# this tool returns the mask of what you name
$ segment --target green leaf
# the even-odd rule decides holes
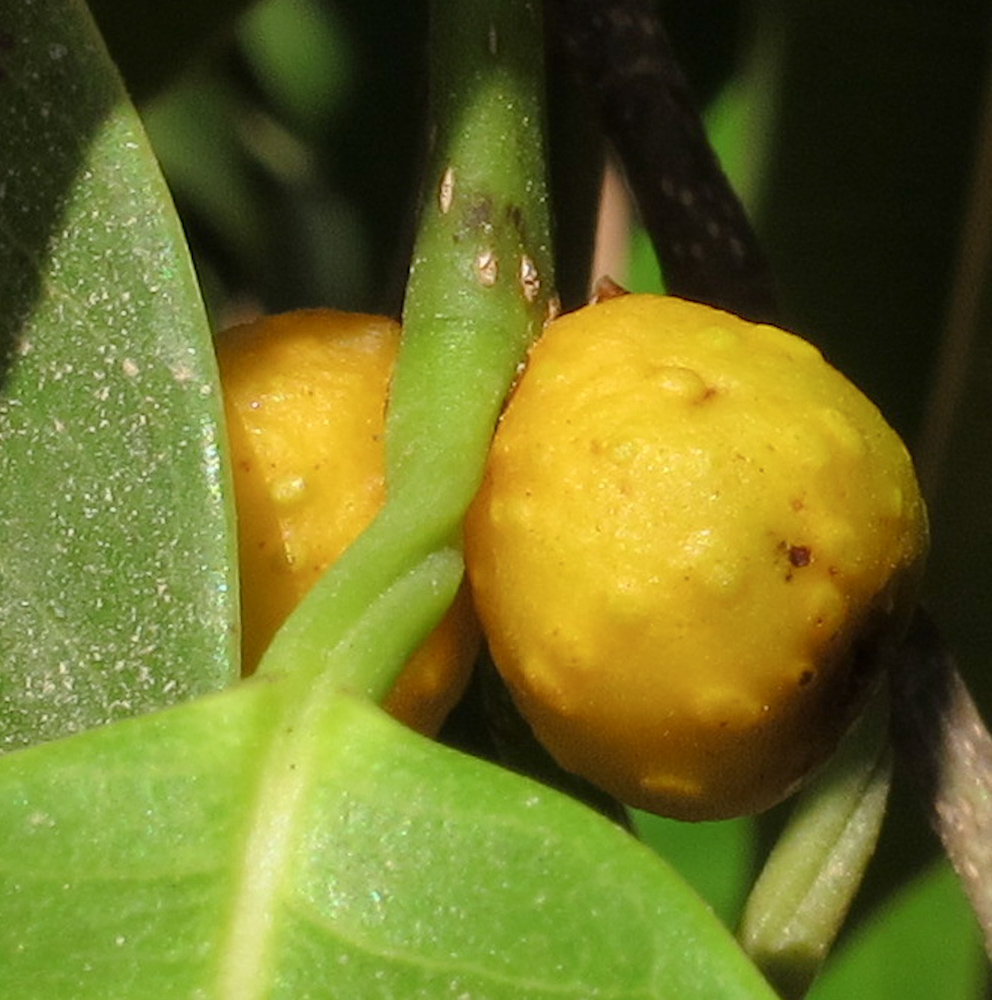
[[[738,935],[745,949],[784,998],[803,998],[822,966],[855,897],[876,846],[885,813],[891,779],[892,759],[888,738],[888,694],[876,696],[827,763],[798,798],[788,823],[779,837],[747,900]]]
[[[339,110],[355,72],[341,15],[337,10],[316,0],[266,0],[252,8],[241,20],[238,26],[239,41],[257,76],[259,86],[264,89],[276,107],[285,113],[286,118],[306,133],[320,135]]]
[[[83,5],[70,0],[8,4],[3,19],[0,126],[0,407],[0,749],[46,740],[226,686],[236,671],[236,609],[229,502],[211,338],[179,225],[139,123]]]
[[[321,686],[307,690],[285,676],[272,682],[256,679],[211,698],[9,755],[0,766],[0,995],[38,1000],[141,997],[240,1000],[311,996],[422,998],[647,998],[772,1000],[773,994],[708,909],[663,861],[617,827],[564,795],[416,736],[371,705]]]

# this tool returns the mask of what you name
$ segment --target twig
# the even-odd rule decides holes
[[[675,294],[724,308],[754,320],[774,321],[777,313],[772,275],[745,212],[710,147],[697,107],[653,5],[647,0],[548,0],[550,36],[562,47],[582,88],[586,91],[601,117],[604,132],[616,150],[660,262],[667,290]]]
[[[982,932],[987,953],[992,960],[992,739],[937,629],[923,612],[917,612],[905,643],[891,669],[893,743],[903,770],[914,777],[935,829],[971,903]]]

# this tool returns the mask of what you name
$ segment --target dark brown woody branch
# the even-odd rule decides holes
[[[774,321],[777,313],[772,275],[745,212],[712,151],[697,108],[651,0],[548,0],[549,36],[563,51],[572,71],[600,117],[604,133],[615,149],[660,262],[666,287],[671,293],[724,308],[753,320]]]

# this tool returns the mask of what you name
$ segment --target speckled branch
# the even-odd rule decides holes
[[[711,149],[697,108],[654,7],[648,0],[551,0],[547,5],[550,38],[563,49],[581,87],[587,92],[602,121],[603,129],[618,155],[660,262],[666,287],[672,293],[725,308],[753,320],[774,320],[778,312],[770,269],[745,212]]]
[[[891,671],[893,697],[892,734],[900,765],[914,777],[936,831],[972,905],[981,928],[987,952],[992,959],[992,739],[936,627],[922,611],[917,613],[907,640]]]

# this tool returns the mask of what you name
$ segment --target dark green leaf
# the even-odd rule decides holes
[[[0,96],[0,461],[0,749],[43,740],[172,703],[228,684],[235,670],[236,588],[233,584],[229,505],[211,341],[181,231],[153,157],[84,7],[70,0],[5,5],[2,25]]]

